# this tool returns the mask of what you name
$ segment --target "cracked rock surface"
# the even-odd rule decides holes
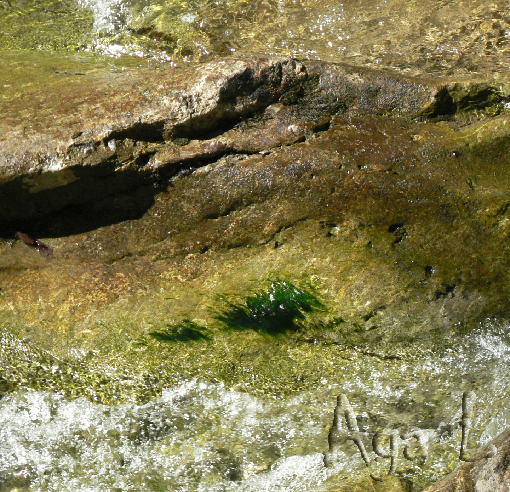
[[[102,73],[53,82],[44,92],[23,93],[0,103],[0,279],[2,320],[18,335],[61,356],[71,349],[100,350],[111,345],[113,324],[125,327],[134,341],[156,323],[175,323],[189,318],[214,330],[223,304],[249,295],[270,279],[279,279],[316,288],[326,311],[304,323],[298,339],[356,347],[382,358],[408,358],[410,344],[419,339],[430,349],[487,316],[508,315],[509,209],[507,84],[465,80],[428,81],[319,62],[300,62],[290,59],[248,58],[166,69]],[[14,238],[18,231],[33,239],[24,242]]]

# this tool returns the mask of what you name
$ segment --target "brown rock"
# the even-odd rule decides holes
[[[510,429],[505,431],[495,438],[493,442],[483,448],[472,457],[473,461],[467,462],[446,477],[428,488],[424,492],[510,492]]]
[[[193,137],[216,130],[220,124],[240,118],[262,109],[279,98],[284,91],[307,77],[303,65],[293,60],[261,60],[224,61],[162,72],[149,71],[81,77],[75,82],[19,97],[14,101],[4,101],[0,106],[0,222],[35,216],[58,210],[69,204],[89,203],[138,186],[161,164],[154,158],[148,167],[147,162],[162,147],[160,143],[180,136]],[[205,158],[214,151],[209,146]]]
[[[429,108],[437,91],[434,84],[337,65],[311,62],[307,66],[290,59],[262,59],[227,60],[160,71],[140,70],[133,72],[86,75],[0,102],[0,223],[43,216],[71,205],[96,204],[108,197],[132,191],[154,181],[156,175],[171,175],[188,166],[198,167],[201,163],[228,153],[254,153],[301,141],[328,128],[333,114],[347,111],[349,115],[376,114],[419,114]],[[261,112],[261,116],[246,126],[233,124]],[[174,145],[179,139],[191,142],[185,146]]]
[[[366,347],[367,352],[391,360],[409,356],[415,339],[429,346],[457,335],[458,328],[488,315],[508,313],[509,226],[507,192],[510,182],[501,156],[508,156],[508,115],[500,108],[503,88],[450,84],[440,88],[430,83],[336,65],[264,59],[234,61],[160,71],[91,76],[43,94],[36,93],[1,103],[0,133],[0,288],[4,320],[12,321],[19,333],[43,348],[67,353],[67,337],[90,333],[79,342],[91,348],[110,336],[108,325],[96,331],[102,317],[124,326],[118,315],[131,320],[134,339],[142,333],[148,319],[159,320],[172,298],[169,324],[194,316],[204,325],[222,331],[217,315],[225,305],[217,294],[245,298],[269,278],[319,284],[329,307],[325,327],[312,338],[333,346]],[[52,262],[13,237],[18,230],[54,249]],[[476,112],[451,113],[472,104]],[[496,111],[485,115],[484,103]]]

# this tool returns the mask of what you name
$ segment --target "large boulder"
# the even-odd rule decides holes
[[[49,389],[99,402],[145,401],[184,379],[196,377],[255,394],[287,395],[320,387],[326,381],[355,380],[359,365],[379,360],[386,381],[402,380],[402,368],[455,348],[462,336],[487,316],[509,316],[510,208],[508,87],[504,84],[464,80],[427,81],[326,63],[265,58],[222,61],[202,66],[80,75],[53,74],[48,88],[11,95],[0,102],[0,361],[0,389],[4,394],[22,387]],[[425,413],[430,428],[439,426],[426,404],[410,399],[409,405]],[[402,419],[402,408],[396,403],[389,413],[396,424]],[[446,398],[441,385],[434,388],[436,404]],[[381,490],[382,484],[369,481],[362,486]],[[416,377],[428,378],[427,368]]]
[[[48,87],[3,101],[0,110],[2,117],[0,125],[0,223],[40,217],[70,205],[93,204],[110,196],[139,188],[161,174],[172,175],[184,168],[231,153],[243,154],[266,150],[301,140],[328,125],[333,114],[348,108],[350,115],[368,111],[387,114],[412,113],[428,107],[437,90],[416,81],[331,65],[310,62],[309,67],[290,59],[243,59],[225,61],[165,71],[144,70],[115,74],[65,76]],[[249,132],[246,128],[228,131],[236,122],[261,112],[280,99],[284,104],[271,109],[265,116],[266,124],[252,125]],[[301,113],[281,111],[285,103],[295,105],[300,100]],[[182,147],[178,145],[191,140],[193,145]]]
[[[0,99],[0,396],[30,387],[106,403],[146,401],[193,376],[257,395],[296,395],[300,405],[291,417],[307,422],[322,413],[322,425],[289,452],[297,454],[323,453],[328,439],[330,384],[349,391],[364,427],[403,429],[414,424],[437,437],[423,466],[397,463],[397,475],[409,477],[408,483],[390,475],[382,481],[355,477],[367,470],[346,445],[347,467],[325,485],[324,490],[399,491],[421,488],[457,467],[458,407],[453,401],[464,384],[483,394],[477,430],[506,407],[504,365],[510,287],[508,137],[508,19],[505,2],[407,2],[347,2],[325,16],[322,2],[308,2],[304,8],[283,3],[209,2],[196,16],[189,2],[89,2],[34,2],[0,1],[1,90]],[[452,489],[506,489],[508,456],[497,443],[444,482]],[[214,472],[237,481],[246,473],[279,472],[271,449],[255,467],[247,466],[236,441],[224,426]],[[158,69],[140,69],[140,58],[93,59],[86,51],[137,54],[153,60],[210,60],[235,53],[237,57],[205,65],[163,65]],[[5,483],[22,488],[43,480],[39,464],[21,475],[15,459],[13,473]],[[283,53],[353,63],[357,66],[245,56],[252,53]],[[175,429],[153,427],[154,419],[145,420],[131,438],[172,435]],[[92,429],[71,437],[70,450],[74,457],[77,437],[89,456],[99,435]],[[196,441],[187,440],[190,447],[203,446],[203,411]],[[23,440],[29,458],[37,456],[36,447]],[[488,433],[501,423],[501,415],[485,428]],[[121,457],[117,474],[123,478],[125,460]],[[108,436],[113,446],[120,436],[116,430]]]
[[[114,358],[118,342],[127,350],[126,359],[139,356],[125,338],[115,338],[111,326],[130,327],[130,341],[146,336],[151,324],[177,325],[184,319],[212,330],[221,339],[225,324],[239,324],[239,310],[224,314],[274,279],[266,300],[283,289],[296,303],[281,329],[301,327],[297,340],[364,350],[364,354],[390,360],[417,356],[413,341],[421,340],[423,351],[444,346],[459,330],[489,315],[509,314],[508,253],[508,122],[506,85],[463,81],[432,82],[326,63],[264,58],[233,60],[163,70],[65,75],[54,74],[47,88],[15,95],[0,102],[0,229],[2,233],[0,275],[2,320],[15,334],[58,356],[67,356],[69,349],[108,350]],[[187,374],[226,378],[233,384],[258,385],[246,372],[226,370],[223,354],[207,362],[220,365],[214,370],[194,355],[186,358]],[[303,365],[306,376],[296,378],[282,369],[275,392],[313,385],[322,372]],[[7,364],[4,387],[16,387],[15,381],[51,381]],[[312,284],[325,309],[315,317],[305,291]],[[16,361],[25,357],[17,345],[5,344],[5,360]],[[259,392],[271,386],[277,372],[268,371]],[[247,352],[243,349],[231,351],[238,368]],[[176,371],[185,364],[176,351],[175,366]],[[260,358],[256,370],[267,371]],[[156,361],[147,359],[148,372]],[[165,377],[151,391],[165,384]]]

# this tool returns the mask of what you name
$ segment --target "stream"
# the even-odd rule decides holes
[[[442,350],[411,359],[383,360],[375,355],[334,360],[336,379],[325,379],[313,390],[286,397],[260,397],[213,382],[184,378],[180,384],[163,389],[162,395],[142,404],[127,402],[111,406],[93,403],[83,397],[72,399],[58,393],[19,388],[0,398],[0,492],[15,491],[99,491],[210,492],[321,491],[329,479],[362,476],[367,467],[353,441],[341,436],[326,468],[324,458],[338,394],[345,394],[352,408],[375,474],[382,477],[390,471],[389,458],[377,460],[371,444],[375,432],[396,429],[402,434],[421,429],[427,456],[413,461],[404,458],[401,445],[394,473],[417,492],[459,466],[463,391],[475,391],[475,408],[468,453],[472,453],[510,426],[510,326],[506,320],[489,319]],[[258,54],[290,56],[396,70],[407,75],[428,76],[477,74],[507,78],[510,16],[505,13],[506,2],[467,2],[390,0],[345,0],[341,3],[305,0],[219,0],[146,1],[136,0],[45,0],[34,5],[27,1],[0,1],[0,55],[9,60],[11,70],[0,75],[5,96],[50,81],[52,75],[41,77],[33,67],[38,63],[78,76],[82,70],[163,67],[189,62],[205,62],[224,57]],[[13,343],[6,334],[0,334],[0,344]],[[387,447],[389,440],[386,433],[382,443]]]
[[[269,490],[290,491],[319,490],[319,486],[330,476],[354,476],[366,469],[358,450],[350,440],[340,441],[326,469],[323,452],[328,451],[328,431],[332,424],[336,394],[346,394],[355,414],[367,449],[376,430],[387,429],[411,430],[420,428],[426,438],[427,459],[410,462],[399,452],[396,474],[409,479],[415,491],[458,464],[462,392],[473,389],[477,395],[468,453],[485,444],[510,425],[510,374],[508,367],[510,344],[507,326],[488,322],[454,348],[409,364],[396,360],[401,376],[400,380],[386,376],[385,362],[375,358],[352,363],[344,360],[354,378],[344,379],[342,362],[338,362],[338,379],[324,382],[319,388],[287,399],[258,398],[245,393],[225,389],[223,385],[191,380],[163,391],[162,396],[142,405],[128,404],[109,406],[94,404],[83,398],[73,400],[48,392],[19,390],[0,400],[0,475],[3,485],[0,490],[95,491],[265,491]],[[389,459],[383,459],[372,470],[381,476],[389,472]]]

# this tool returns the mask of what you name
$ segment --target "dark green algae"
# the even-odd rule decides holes
[[[187,319],[175,325],[151,326],[152,330],[142,337],[131,338],[126,330],[112,347],[113,340],[105,333],[104,348],[81,353],[79,357],[61,359],[8,332],[3,334],[1,349],[4,363],[1,389],[4,393],[14,390],[18,385],[38,389],[53,389],[72,397],[85,396],[93,401],[110,404],[125,400],[143,401],[160,394],[161,390],[186,378],[199,377],[206,380],[223,381],[229,386],[264,394],[284,394],[295,391],[305,386],[305,381],[319,380],[324,374],[310,372],[307,368],[309,362],[314,361],[311,367],[317,367],[317,355],[310,351],[310,341],[297,323],[305,319],[304,313],[322,305],[314,295],[289,283],[272,280],[268,289],[247,298],[239,305],[229,304],[229,308],[216,317],[224,322],[209,330]],[[301,331],[297,339],[283,334],[288,330]],[[228,331],[229,327],[246,330],[240,335]],[[107,345],[113,353],[104,352]],[[103,326],[110,333],[113,327]]]

